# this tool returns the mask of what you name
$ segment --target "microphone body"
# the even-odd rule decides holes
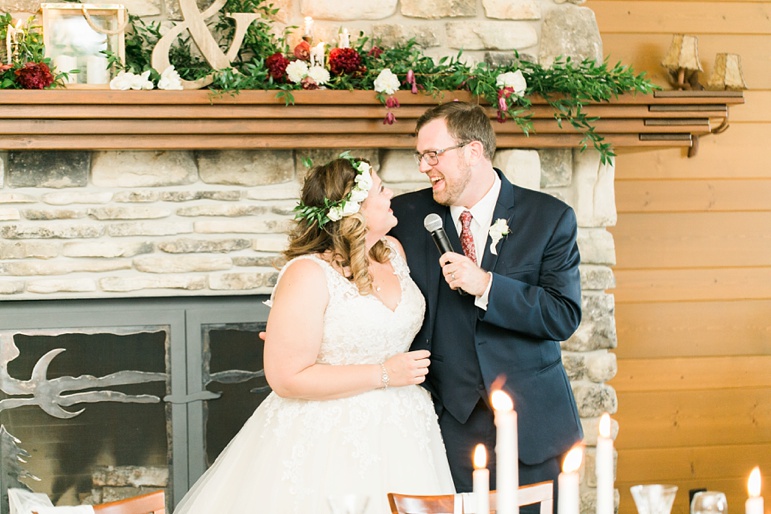
[[[441,217],[433,213],[426,216],[424,220],[424,226],[431,235],[441,255],[447,252],[455,252],[451,244],[443,227],[443,223]]]
[[[434,213],[431,213],[424,218],[424,226],[431,235],[437,248],[441,254],[449,252],[455,252],[451,244],[443,227],[443,222],[440,216]],[[467,293],[459,287],[457,290],[460,295],[466,295]]]

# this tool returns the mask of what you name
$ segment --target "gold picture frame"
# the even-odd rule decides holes
[[[127,24],[128,16],[125,6],[118,4],[43,3],[41,7],[42,13],[43,34],[46,56],[50,58],[58,73],[64,72],[68,74],[65,84],[69,87],[107,88],[115,72],[109,68],[104,51],[109,51],[116,55],[123,64],[125,60],[125,45],[124,30]]]

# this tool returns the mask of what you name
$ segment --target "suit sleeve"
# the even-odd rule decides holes
[[[562,213],[544,247],[539,269],[531,273],[493,273],[487,311],[479,310],[480,320],[500,328],[513,331],[532,339],[559,341],[566,340],[575,332],[581,319],[581,293],[579,269],[580,257],[576,240],[577,226],[574,210],[567,208]]]

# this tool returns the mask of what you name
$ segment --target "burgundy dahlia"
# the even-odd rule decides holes
[[[329,68],[331,73],[335,75],[350,74],[354,73],[360,70],[361,66],[361,57],[355,49],[351,48],[334,48],[330,50],[329,57]]]
[[[43,89],[54,83],[54,77],[49,68],[45,63],[41,62],[37,63],[33,62],[27,62],[23,67],[15,71],[18,83],[25,89]]]
[[[282,81],[285,77],[286,73],[286,69],[290,62],[284,55],[277,51],[276,53],[267,58],[265,62],[266,67],[267,67],[272,78],[277,81]]]

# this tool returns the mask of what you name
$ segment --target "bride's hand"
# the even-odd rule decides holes
[[[396,387],[408,385],[420,384],[425,381],[425,377],[428,371],[430,351],[426,350],[417,350],[395,355],[384,362],[389,378],[389,387]]]

